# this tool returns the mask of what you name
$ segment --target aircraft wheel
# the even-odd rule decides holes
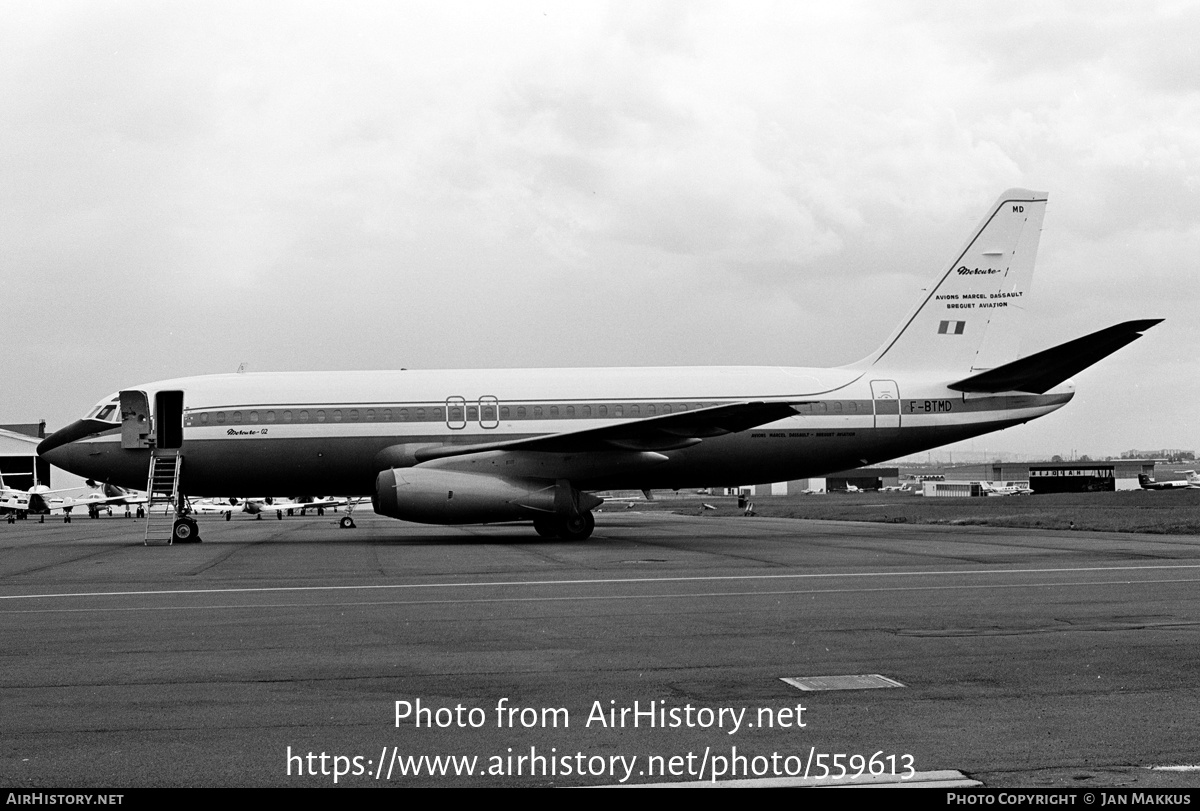
[[[197,524],[192,518],[178,518],[173,524],[172,539],[173,543],[181,544],[186,543],[196,543],[200,542]]]
[[[562,523],[552,516],[539,517],[534,519],[533,523],[535,530],[539,536],[546,538],[555,538],[559,536]]]
[[[339,521],[339,526],[344,529],[351,529],[356,528],[355,523],[351,517],[352,516],[347,515],[342,517]]]
[[[566,540],[586,540],[592,533],[596,522],[591,511],[567,518],[561,525],[560,537]]]
[[[228,511],[224,513],[225,518],[226,522],[231,520],[231,513],[232,512]]]

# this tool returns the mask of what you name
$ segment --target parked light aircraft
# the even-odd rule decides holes
[[[1029,487],[1027,483],[1010,481],[997,484],[993,482],[981,482],[981,488],[987,496],[994,496],[998,497],[1003,496],[1030,495],[1034,493],[1033,489]]]
[[[1130,321],[1021,358],[1016,350],[1046,203],[1046,194],[1018,189],[1003,193],[959,252],[940,270],[914,309],[877,350],[856,363],[834,368],[764,367],[607,368],[231,374],[180,378],[130,387],[102,400],[83,418],[42,441],[38,452],[54,464],[76,473],[135,485],[146,480],[150,453],[177,453],[183,459],[178,488],[191,496],[260,491],[370,494],[376,513],[411,521],[446,524],[531,520],[540,535],[582,540],[592,534],[597,490],[672,489],[773,482],[812,477],[913,453],[1026,422],[1064,406],[1075,394],[1069,377],[1138,338],[1159,320]],[[178,537],[195,536],[194,523]]]
[[[87,485],[96,489],[89,493],[74,498],[74,506],[86,506],[90,518],[98,518],[100,508],[108,509],[111,515],[111,506],[124,506],[127,518],[130,513],[129,507],[148,504],[147,496],[107,483],[99,484],[89,479]]]
[[[113,506],[126,506],[127,515],[129,505],[146,504],[147,498],[109,484],[99,485],[92,481],[87,482],[88,486],[98,488],[89,493],[77,494],[79,488],[73,487],[52,490],[44,485],[36,485],[28,491],[11,488],[5,485],[0,474],[0,512],[27,513],[44,515],[62,513],[65,521],[69,522],[71,513],[76,508],[86,508],[90,517],[97,518],[100,509]]]
[[[54,491],[43,485],[36,485],[28,491],[6,487],[0,477],[0,512],[13,515],[26,514],[45,515],[62,510],[64,501],[62,496],[52,495],[62,491]]]
[[[1138,478],[1140,487],[1149,490],[1188,489],[1189,488],[1200,487],[1200,480],[1194,481],[1196,474],[1192,471],[1185,471],[1185,474],[1189,474],[1186,479],[1180,480],[1172,480],[1159,482],[1145,474],[1139,474]]]

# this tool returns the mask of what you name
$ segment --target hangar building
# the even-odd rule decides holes
[[[1095,461],[995,463],[957,467],[944,470],[946,480],[978,482],[1028,481],[1031,489],[1036,493],[1114,491],[1141,489],[1138,478],[1142,473],[1153,478],[1156,461],[1151,459],[1120,459],[1116,460]]]
[[[3,476],[5,486],[16,489],[28,490],[37,484],[50,485],[51,465],[37,456],[36,449],[41,439],[45,437],[45,421],[39,423],[27,424],[0,424],[0,472]]]

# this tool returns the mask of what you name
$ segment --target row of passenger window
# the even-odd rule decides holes
[[[189,426],[256,425],[341,422],[359,423],[364,422],[494,422],[498,420],[550,419],[637,418],[665,415],[719,405],[715,402],[676,403],[570,404],[498,405],[492,404],[444,407],[440,406],[380,408],[244,410],[189,412],[184,423]],[[872,411],[870,401],[826,401],[796,406],[801,414],[852,413]]]

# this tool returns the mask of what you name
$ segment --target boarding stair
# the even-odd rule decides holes
[[[178,491],[179,476],[182,465],[182,457],[174,450],[154,450],[152,454],[150,463],[147,490],[148,497],[144,545],[172,545],[175,521],[177,517],[180,495]]]

